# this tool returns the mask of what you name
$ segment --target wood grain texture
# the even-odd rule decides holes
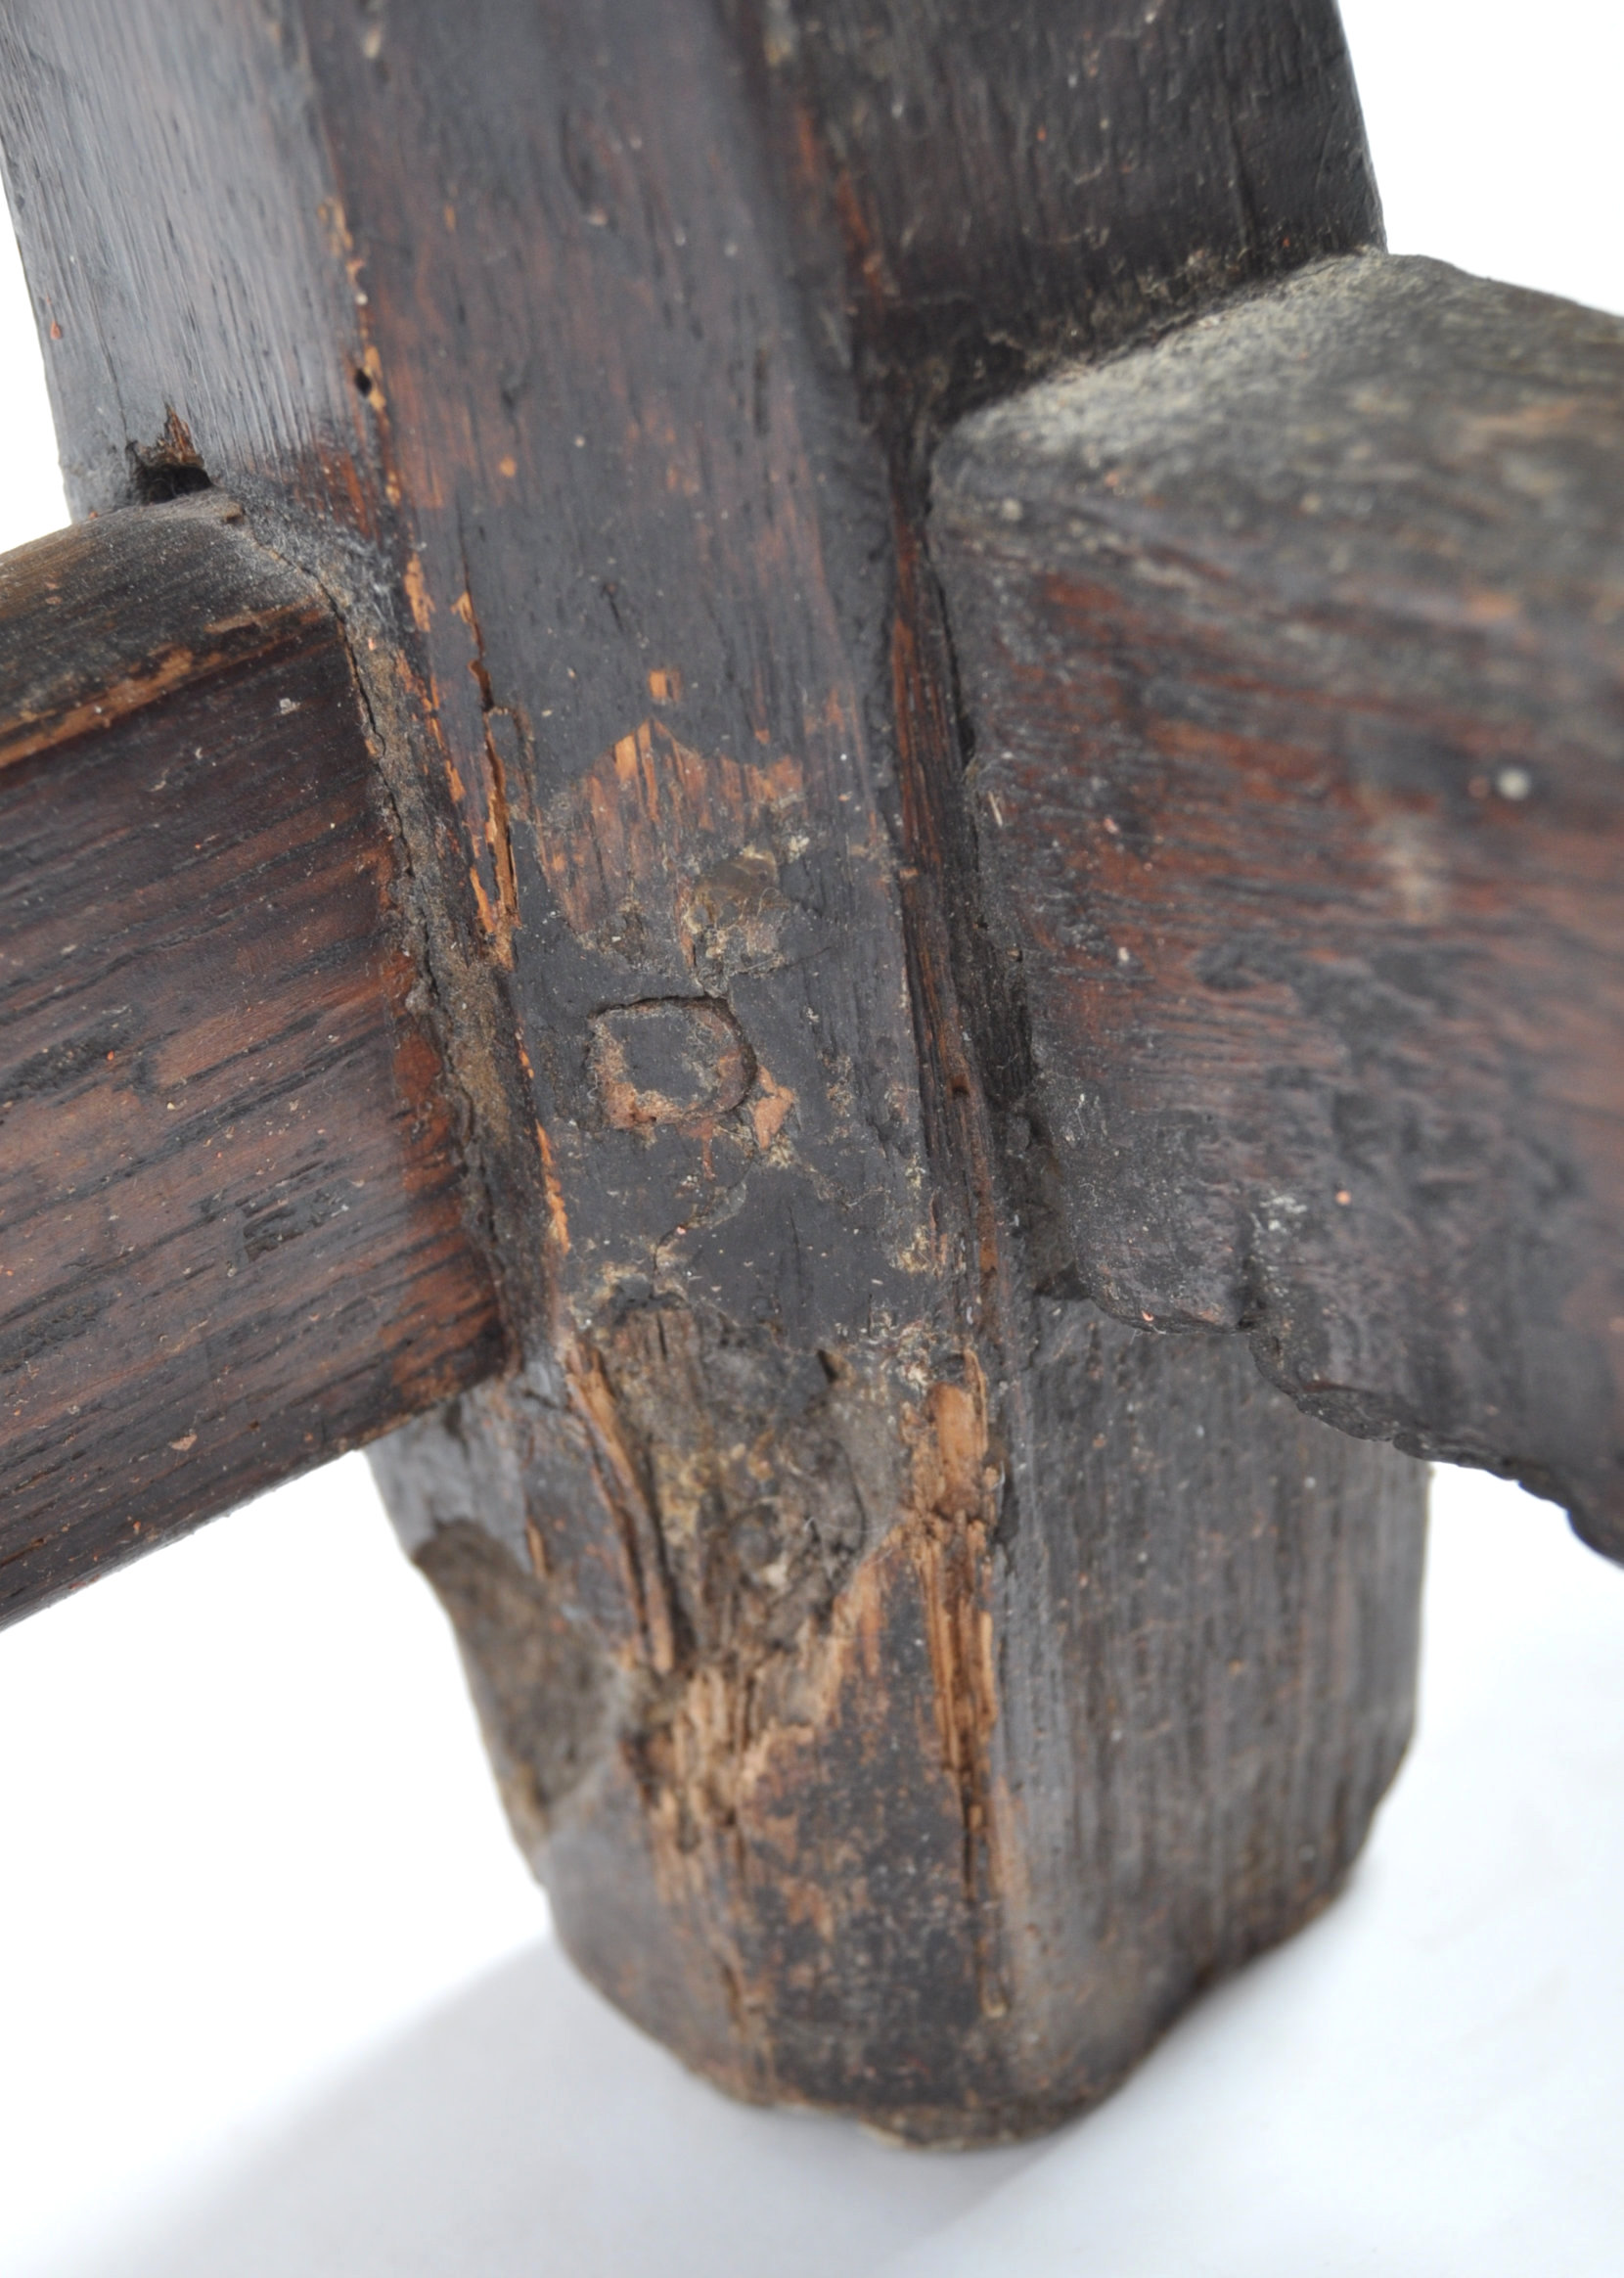
[[[14,1617],[290,1474],[372,1436],[498,1365],[503,1345],[490,1282],[464,1219],[449,1116],[390,908],[393,863],[344,645],[322,595],[248,538],[237,509],[212,492],[178,506],[133,509],[18,551],[0,565],[0,1618]]]
[[[1339,1887],[1407,1745],[1413,1712],[1421,1555],[1420,1469],[1296,1414],[1234,1341],[1151,1339],[1073,1300],[1034,1305],[1023,1381],[1036,1458],[998,1446],[982,1387],[937,1374],[897,1425],[881,1349],[847,1346],[822,1360],[761,1349],[678,1306],[631,1309],[604,1338],[574,1450],[515,1387],[394,1436],[376,1456],[399,1527],[452,1612],[515,1835],[546,1884],[574,1960],[639,2023],[739,2097],[833,2107],[908,2141],[974,2145],[1042,2132],[1106,2094],[1195,1993],[1311,1918]],[[589,1531],[594,1465],[615,1476],[617,1511]]]
[[[1068,3],[988,11],[975,0],[837,0],[815,7],[731,4],[726,11],[762,60],[772,133],[794,169],[788,208],[798,221],[805,280],[819,279],[825,339],[848,341],[868,413],[899,447],[1067,354],[1096,354],[1234,286],[1380,238],[1379,210],[1341,28],[1333,6],[1243,0],[1217,10],[1202,0],[1163,0],[1152,8]],[[824,267],[833,244],[845,250],[839,269]]]
[[[1042,1143],[1060,1163],[1081,1283],[1124,1319],[1246,1332],[1265,1371],[1322,1417],[1421,1453],[1489,1465],[1565,1502],[1588,1540],[1624,1556],[1624,322],[1421,262],[1372,256],[1329,264],[1097,372],[1075,371],[967,424],[937,460],[931,544],[948,588],[974,743],[977,830],[1007,940],[1022,957],[1042,1063]]]
[[[80,505],[118,498],[171,418],[262,531],[340,597],[411,866],[402,896],[470,1133],[521,1367],[389,1442],[380,1464],[396,1513],[458,1622],[511,1810],[576,1958],[633,2015],[736,2092],[835,2105],[910,2137],[981,2141],[1049,2124],[1105,2091],[1202,1980],[1306,1917],[1333,1891],[1402,1747],[1411,1708],[1421,1483],[1413,1466],[1305,1422],[1227,1346],[1136,1337],[1051,1285],[1060,1218],[1011,1133],[1029,1064],[1022,1011],[980,922],[940,600],[920,539],[925,441],[938,419],[1075,345],[1160,325],[1202,295],[1375,234],[1364,149],[1331,8],[1263,0],[1218,24],[1196,7],[820,11],[633,0],[374,10],[15,0],[0,125]],[[898,108],[921,122],[913,164],[885,158]],[[995,293],[1014,243],[1030,273]],[[159,227],[146,185],[177,184]]]

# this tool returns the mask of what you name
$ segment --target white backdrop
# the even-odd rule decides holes
[[[548,1938],[545,1907],[506,1840],[443,1620],[389,1536],[360,1459],[347,1458],[0,1638],[0,2270],[23,2278],[704,2278],[1022,2272],[1022,2278],[1615,2278],[1624,2267],[1624,1576],[1577,1548],[1556,1513],[1469,1474],[1438,1477],[1421,1734],[1347,1896],[1306,1935],[1205,2001],[1105,2110],[1040,2146],[1000,2154],[902,2156],[835,2123],[735,2109],[685,2075],[576,1982]],[[1616,0],[1344,0],[1394,246],[1624,311],[1624,135],[1617,124],[1624,24]],[[19,276],[0,273],[0,549],[63,520],[39,365]]]

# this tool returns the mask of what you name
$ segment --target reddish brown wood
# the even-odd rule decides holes
[[[183,503],[118,513],[8,556],[0,570],[0,1618],[28,1610],[120,1559],[392,1425],[497,1366],[504,1348],[490,1280],[467,1228],[451,1113],[393,905],[394,861],[343,640],[321,592],[253,543],[230,503],[208,492]]]
[[[973,744],[977,843],[1006,950],[1020,956],[1043,1078],[1025,1146],[1060,1170],[1079,1282],[1121,1317],[1168,1328],[1244,1331],[1265,1370],[1319,1416],[1419,1452],[1489,1465],[1565,1502],[1592,1543],[1624,1557],[1624,322],[1422,263],[1372,255],[1325,265],[1099,372],[1076,370],[966,425],[936,462],[932,547],[946,581]]]

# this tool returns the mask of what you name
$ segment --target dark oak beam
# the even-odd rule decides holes
[[[400,894],[458,1094],[520,1365],[388,1441],[379,1460],[400,1526],[456,1619],[517,1832],[551,1889],[562,1936],[590,1975],[688,2060],[742,2095],[832,2105],[912,2138],[985,2140],[1048,2125],[1105,2092],[1196,1988],[1314,1912],[1339,1884],[1404,1747],[1413,1700],[1421,1477],[1400,1457],[1304,1419],[1231,1342],[1155,1340],[1105,1318],[1064,1277],[1064,1220],[1013,1130],[1033,1076],[1016,976],[988,954],[963,783],[951,651],[924,537],[922,475],[938,422],[1078,346],[1097,351],[1378,228],[1361,132],[1331,0],[904,7],[600,0],[225,8],[210,0],[13,0],[0,26],[0,128],[78,509],[113,505],[168,437],[242,499],[256,532],[338,597],[406,855]]]
[[[25,548],[0,561],[0,1619],[15,1617],[288,1475],[381,1433],[498,1366],[505,1348],[489,1277],[466,1223],[454,1125],[393,901],[395,866],[344,640],[321,592],[251,540],[235,506],[207,491],[176,505],[133,508]]]
[[[976,838],[1004,943],[1021,959],[1043,1077],[1033,1144],[1060,1166],[1080,1283],[1120,1317],[1172,1329],[1243,1331],[1267,1373],[1318,1416],[1420,1453],[1490,1466],[1564,1502],[1594,1545],[1624,1554],[1624,322],[1422,262],[1372,255],[1327,264],[1099,371],[1074,370],[966,424],[935,462],[931,547],[948,592],[974,750]]]

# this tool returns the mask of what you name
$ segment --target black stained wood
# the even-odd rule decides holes
[[[1021,955],[1042,1071],[1032,1140],[1060,1166],[1081,1284],[1124,1319],[1246,1332],[1265,1371],[1323,1418],[1425,1454],[1488,1465],[1564,1502],[1596,1547],[1624,1555],[1624,322],[1426,263],[1370,256],[1328,264],[1096,372],[1073,371],[967,424],[936,461],[931,546],[951,598],[963,690],[973,723],[977,836],[1007,943]]]
[[[399,1519],[459,1624],[510,1808],[582,1967],[687,2059],[741,2094],[830,2104],[914,2139],[987,2140],[1049,2124],[1103,2093],[1200,1983],[1323,1904],[1356,1847],[1409,1729],[1421,1474],[1305,1421],[1230,1347],[1125,1333],[1056,1283],[1064,1221],[1006,1126],[1030,1075],[1021,1003],[981,924],[941,602],[922,541],[924,449],[938,421],[1080,343],[1120,342],[1227,287],[1375,237],[1376,212],[1334,11],[1319,0],[1174,7],[721,9],[699,0],[223,11],[195,0],[16,0],[0,32],[0,126],[78,508],[107,506],[185,449],[340,601],[403,842],[428,1011],[460,1096],[521,1367],[391,1441],[380,1464]]]
[[[497,1366],[504,1348],[490,1280],[468,1227],[435,1055],[408,1001],[416,978],[390,908],[394,865],[343,640],[320,592],[253,543],[233,505],[212,492],[174,506],[130,509],[0,560],[0,1618],[11,1618],[296,1471],[372,1436]]]

